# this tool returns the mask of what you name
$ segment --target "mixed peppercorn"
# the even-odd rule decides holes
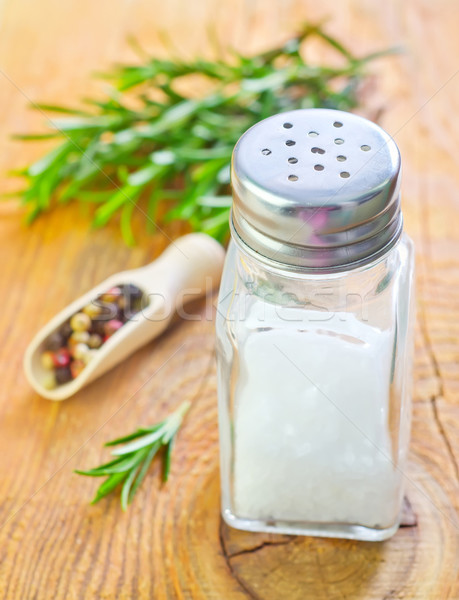
[[[143,291],[133,284],[125,284],[110,289],[96,298],[69,319],[57,330],[46,339],[43,346],[44,350],[41,356],[41,362],[46,374],[42,383],[48,389],[67,383],[78,376],[94,357],[98,349],[102,347],[104,343],[147,304]]]

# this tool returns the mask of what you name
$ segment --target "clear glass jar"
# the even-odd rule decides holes
[[[414,255],[412,243],[404,233],[372,254],[353,263],[318,269],[291,263],[283,253],[285,263],[256,252],[233,222],[233,238],[229,248],[221,285],[216,323],[221,464],[222,516],[229,525],[244,530],[341,537],[377,541],[390,537],[398,528],[403,498],[403,484],[410,429],[414,296]]]
[[[314,276],[284,271],[258,263],[233,241],[230,246],[221,285],[217,319],[217,340],[222,502],[223,517],[228,524],[246,530],[333,536],[375,541],[389,538],[398,528],[403,495],[403,482],[410,427],[414,260],[412,242],[404,235],[400,242],[379,260],[352,271]]]

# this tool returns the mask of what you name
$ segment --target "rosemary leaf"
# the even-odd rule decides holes
[[[174,443],[174,437],[172,437],[167,446],[164,463],[163,476],[163,481],[167,482],[169,474],[171,463],[171,459],[172,451]]]
[[[125,481],[124,481],[121,493],[121,505],[124,512],[127,508],[131,487],[138,472],[140,468],[140,464],[138,464],[129,474]]]
[[[203,58],[185,59],[173,53],[166,60],[141,55],[142,64],[121,65],[102,75],[111,85],[103,99],[84,98],[85,109],[43,104],[34,105],[39,111],[59,114],[49,119],[50,132],[15,136],[30,141],[53,137],[58,145],[39,160],[14,174],[25,179],[26,189],[18,192],[29,211],[28,222],[59,204],[74,200],[94,205],[93,224],[100,228],[116,217],[119,221],[123,238],[128,245],[134,243],[131,220],[136,207],[141,205],[143,215],[147,215],[147,231],[152,232],[159,213],[165,221],[184,220],[195,230],[205,231],[223,242],[228,233],[228,209],[230,160],[233,147],[242,133],[261,119],[280,112],[309,107],[324,107],[349,110],[358,104],[357,90],[369,62],[390,52],[375,52],[359,59],[342,42],[328,34],[320,25],[305,25],[299,33],[281,45],[252,56],[230,51],[230,58],[211,61]],[[341,67],[328,64],[311,64],[304,58],[303,43],[307,46],[310,38],[317,38],[340,57]],[[183,78],[197,76],[208,81],[200,97],[182,92],[178,85]],[[168,204],[166,210],[157,210],[163,202]]]
[[[158,442],[153,444],[152,444],[146,457],[144,460],[142,465],[133,485],[132,486],[129,493],[128,504],[132,502],[133,497],[135,493],[145,477],[149,467],[154,457],[160,448],[161,444]]]
[[[130,443],[129,443],[122,447],[112,451],[113,456],[120,456],[127,455],[140,449],[150,445],[159,440],[163,437],[165,433],[164,424],[160,429],[153,433],[148,434]]]
[[[109,476],[106,481],[102,483],[98,489],[94,498],[91,502],[91,504],[94,504],[107,495],[112,491],[128,476],[128,472],[123,472],[119,473],[116,473]]]
[[[160,423],[149,428],[140,428],[136,431],[126,436],[115,439],[106,443],[105,446],[109,447],[112,446],[127,442],[157,430],[158,428],[162,426],[163,422]],[[121,459],[115,459],[118,461]]]
[[[92,502],[94,504],[111,492],[122,483],[121,496],[121,504],[124,511],[131,502],[135,494],[145,477],[152,460],[161,448],[165,447],[163,473],[163,481],[167,480],[170,469],[173,443],[184,417],[190,406],[190,402],[184,402],[177,410],[160,423],[147,428],[139,428],[135,432],[108,442],[106,446],[125,444],[112,452],[114,459],[90,470],[76,470],[75,473],[86,476],[95,477],[106,477],[105,481],[100,485]]]

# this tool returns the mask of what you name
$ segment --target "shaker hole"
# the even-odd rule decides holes
[[[309,131],[308,136],[311,137],[316,137],[320,134],[318,132],[314,131]]]
[[[371,147],[368,145],[363,145],[360,147],[362,151],[367,151],[371,150]]]
[[[338,121],[335,121],[333,124],[334,127],[339,128],[343,126],[343,123]]]
[[[291,123],[287,122],[283,124],[283,126],[285,129],[289,129],[293,127],[293,125]]]
[[[344,139],[340,138],[336,138],[334,141],[335,144],[340,145],[344,143]]]
[[[325,150],[321,148],[317,147],[313,147],[311,150],[311,152],[317,154],[321,154],[321,155],[325,154]]]
[[[340,173],[340,176],[343,178],[348,178],[350,177],[350,173],[345,171],[344,171]]]
[[[288,146],[292,146],[296,144],[296,142],[292,140],[288,140],[284,143]]]
[[[347,160],[347,157],[343,155],[338,155],[336,158],[339,162],[343,162]]]
[[[291,157],[287,159],[290,164],[296,164],[298,161],[299,160],[295,157]]]
[[[296,181],[298,180],[298,176],[293,174],[292,174],[288,176],[289,181]]]
[[[314,164],[314,169],[317,171],[322,171],[324,170],[324,166],[320,164],[316,164],[315,166]]]
[[[271,150],[267,148],[266,148],[261,151],[263,155],[269,155],[271,154]]]

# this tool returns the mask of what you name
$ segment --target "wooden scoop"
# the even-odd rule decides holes
[[[206,234],[189,234],[173,242],[158,259],[146,266],[113,275],[65,308],[40,330],[27,348],[24,359],[24,371],[29,382],[40,395],[48,399],[59,401],[69,398],[83,387],[113,367],[142,346],[159,335],[168,326],[176,310],[188,301],[204,295],[219,284],[225,253],[221,245]],[[75,379],[50,390],[42,386],[47,373],[41,363],[41,356],[45,348],[45,340],[73,315],[93,301],[101,294],[116,286],[129,283],[135,285],[142,290],[149,300],[148,306],[133,316],[94,353],[94,357]]]

